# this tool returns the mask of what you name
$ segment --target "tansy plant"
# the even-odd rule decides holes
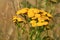
[[[13,16],[13,22],[18,25],[18,28],[21,28],[21,23],[27,23],[29,28],[29,34],[30,40],[40,40],[41,39],[40,36],[42,31],[43,33],[43,31],[48,29],[49,27],[48,28],[49,23],[52,18],[52,15],[49,13],[43,10],[42,10],[35,8],[23,8],[19,10],[16,12],[16,15],[18,16]],[[19,17],[18,15],[22,16],[24,18]],[[25,30],[23,26],[22,29],[24,29]],[[25,21],[24,22],[24,20],[25,20]]]

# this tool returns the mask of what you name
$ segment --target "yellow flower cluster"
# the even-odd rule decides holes
[[[33,27],[41,26],[48,25],[50,20],[51,20],[52,16],[52,15],[48,13],[43,10],[41,10],[34,8],[29,8],[31,9],[27,8],[22,8],[24,9],[18,10],[16,14],[19,15],[23,14],[24,16],[26,14],[29,20],[30,17],[30,20],[31,18],[30,23],[32,26]],[[22,21],[22,19],[15,17],[14,16],[13,20],[17,19],[18,21]],[[14,22],[15,22],[15,21],[14,20]]]
[[[19,21],[18,22],[24,21],[22,19],[16,16],[13,16],[13,22]]]

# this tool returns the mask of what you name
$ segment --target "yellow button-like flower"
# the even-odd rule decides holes
[[[36,23],[32,23],[32,27],[36,27]]]
[[[41,18],[38,18],[39,23],[40,22],[44,22],[44,19],[40,17]]]
[[[31,20],[30,23],[36,23],[36,21],[35,20]]]
[[[34,19],[40,18],[41,15],[39,14],[35,14],[34,17],[31,18]]]
[[[42,16],[43,19],[46,20],[51,20],[46,16]]]
[[[40,11],[40,10],[35,8],[34,11],[34,13],[39,13]]]
[[[13,20],[17,19],[17,16],[13,16]]]
[[[48,25],[48,22],[43,22],[42,24],[44,25]]]
[[[34,14],[33,10],[30,9],[28,12],[28,16],[29,18],[34,17],[35,14]]]
[[[45,17],[44,20],[51,20],[47,17]]]
[[[52,15],[48,13],[47,15],[48,17],[52,17]]]
[[[38,22],[37,25],[38,26],[43,26],[43,23],[42,22]]]
[[[17,11],[16,15],[17,13],[17,15],[27,13],[28,9],[29,8],[24,8],[22,9]]]
[[[36,16],[37,18],[41,16],[40,14],[35,14],[35,18]]]
[[[34,20],[30,21],[30,22],[32,26],[32,27],[36,27],[36,22],[37,21]]]
[[[22,19],[16,16],[13,16],[13,22],[19,21],[18,22],[24,21]]]
[[[18,23],[19,22],[24,21],[20,18],[17,18]]]
[[[17,16],[13,16],[13,22],[16,22],[17,18]]]
[[[44,15],[43,16],[47,14],[47,12],[44,12],[40,15]]]

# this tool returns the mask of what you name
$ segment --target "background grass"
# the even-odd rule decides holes
[[[15,12],[20,9],[24,7],[23,4],[27,6],[25,7],[29,6],[27,7],[36,7],[40,9],[42,9],[50,13],[54,16],[53,21],[51,21],[50,25],[52,25],[50,26],[54,28],[53,29],[48,31],[48,35],[55,40],[60,40],[60,4],[59,0],[26,0],[22,3],[20,3],[24,0],[0,0],[0,40],[17,40],[17,32],[15,24],[12,22],[12,19],[13,15],[16,15]],[[27,33],[26,33],[22,36],[22,40],[28,40],[30,40],[26,38],[28,37],[25,37],[29,34]],[[46,37],[46,31],[42,33],[41,37],[42,39],[45,35]],[[28,26],[26,29],[28,30]],[[26,1],[28,2],[25,2]],[[25,4],[26,3],[28,4]]]

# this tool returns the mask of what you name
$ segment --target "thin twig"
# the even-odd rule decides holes
[[[38,1],[36,0],[36,8],[38,8]]]

